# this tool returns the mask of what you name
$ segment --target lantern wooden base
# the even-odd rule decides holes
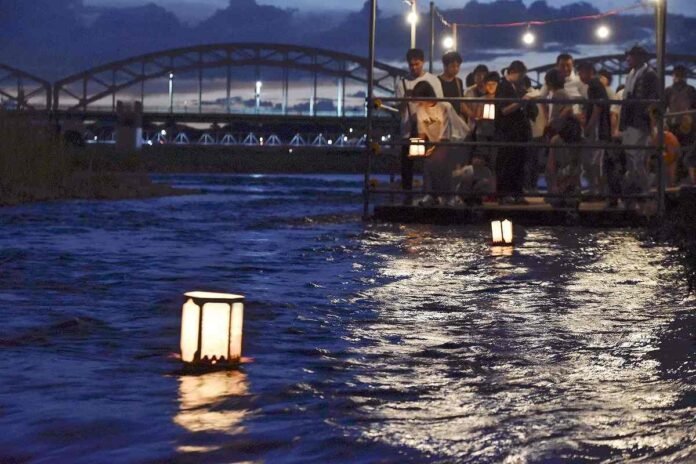
[[[237,370],[241,369],[241,360],[239,359],[235,361],[225,362],[219,362],[214,364],[201,362],[183,363],[179,369],[171,374],[175,375],[202,375],[207,373],[231,370]]]

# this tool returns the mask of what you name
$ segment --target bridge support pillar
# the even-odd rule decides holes
[[[142,117],[143,109],[142,102],[138,101],[132,102],[125,102],[118,100],[117,105],[116,148],[118,152],[125,153],[136,151],[140,149],[142,145]]]

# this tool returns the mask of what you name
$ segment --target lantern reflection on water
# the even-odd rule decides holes
[[[244,397],[248,391],[247,376],[238,371],[221,371],[193,376],[182,376],[179,380],[179,410],[173,420],[176,424],[193,433],[212,433],[230,435],[239,434],[245,430],[241,424],[247,413],[247,408],[240,408],[237,402],[228,405],[224,402],[232,397]],[[196,439],[192,442],[181,443],[176,450],[183,453],[210,452],[221,448],[220,443],[206,443]]]
[[[204,292],[190,292],[185,294],[186,300],[182,309],[181,348],[181,358],[186,363],[208,365],[228,365],[238,363],[242,353],[242,336],[244,303],[244,297],[240,295]]]

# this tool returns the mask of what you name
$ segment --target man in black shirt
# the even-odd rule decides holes
[[[461,98],[464,92],[463,87],[463,82],[458,76],[462,62],[462,57],[455,51],[445,53],[442,58],[443,68],[443,73],[437,77],[441,83],[444,97]],[[452,101],[451,103],[457,114],[462,115],[462,101]]]
[[[611,127],[609,103],[591,103],[585,105],[583,110],[584,120],[584,134],[589,143],[609,143],[611,139]],[[596,195],[601,193],[601,169],[605,156],[606,149],[589,149],[583,156],[583,171],[589,185],[590,193]],[[587,88],[587,99],[592,100],[608,101],[608,95],[605,87],[596,75],[594,66],[588,62],[582,62],[578,67],[578,73],[581,81]],[[616,178],[612,172],[612,178],[608,179],[611,193],[620,193],[620,177]]]
[[[507,146],[499,148],[496,161],[497,191],[500,204],[506,203],[527,204],[523,196],[523,174],[527,151],[526,147],[512,147]],[[532,137],[530,121],[525,110],[527,104],[506,102],[497,104],[495,121],[496,129],[496,137],[499,141],[528,143]],[[525,65],[520,61],[513,61],[506,71],[505,78],[501,80],[496,92],[496,98],[519,98],[530,99],[523,86],[523,81],[527,70]]]

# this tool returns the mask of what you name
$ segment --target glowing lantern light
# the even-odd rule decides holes
[[[409,157],[424,157],[426,152],[425,147],[425,140],[420,138],[411,138],[409,148]]]
[[[506,219],[502,221],[491,221],[492,237],[492,241],[494,245],[512,245],[514,236],[513,235],[513,227],[512,222]]]
[[[483,119],[490,120],[494,120],[495,118],[495,104],[491,104],[487,103],[485,105],[484,103],[483,114]]]
[[[407,16],[407,22],[412,25],[416,24],[418,21],[418,14],[414,11],[410,11]]]
[[[450,36],[448,36],[443,39],[443,47],[448,50],[450,50],[453,48],[454,44],[454,39]]]
[[[240,295],[196,291],[185,293],[186,301],[182,307],[181,348],[181,358],[185,363],[207,365],[229,365],[238,363],[242,353],[242,338],[244,303],[244,297]]]

